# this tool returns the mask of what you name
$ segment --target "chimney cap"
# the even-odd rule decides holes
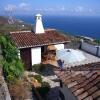
[[[34,15],[37,17],[41,17],[43,15],[39,14]]]

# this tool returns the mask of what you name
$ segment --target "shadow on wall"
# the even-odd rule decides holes
[[[80,49],[81,42],[69,42],[71,43],[66,43],[64,46],[65,49],[69,49],[67,48],[74,49]]]

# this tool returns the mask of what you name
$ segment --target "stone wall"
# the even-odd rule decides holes
[[[8,88],[6,83],[3,77],[4,76],[0,76],[0,100],[11,100]]]

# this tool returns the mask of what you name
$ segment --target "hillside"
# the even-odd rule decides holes
[[[31,30],[32,26],[32,25],[27,24],[19,20],[15,19],[13,19],[13,22],[15,23],[9,23],[9,19],[6,17],[0,16],[0,34],[4,33],[3,34],[5,33],[6,34],[10,32],[10,31],[14,31],[25,30]]]
[[[6,23],[8,23],[8,21],[6,17],[0,16],[0,25]]]

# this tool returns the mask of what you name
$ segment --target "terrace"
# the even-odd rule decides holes
[[[80,62],[73,63],[68,64],[66,63],[64,67],[65,70],[61,71],[58,66],[56,62],[57,61],[47,60],[47,63],[51,64],[48,66],[51,68],[46,68],[49,70],[46,70],[45,75],[45,76],[49,78],[50,77],[54,78],[54,77],[56,78],[51,80],[55,80],[60,79],[59,81],[61,85],[61,86],[59,89],[58,87],[59,95],[61,94],[59,93],[63,94],[64,99],[61,100],[69,100],[67,99],[76,100],[99,100],[100,98],[100,58],[83,51],[80,51],[84,54],[86,58],[86,59]],[[54,72],[53,73],[55,74],[48,74],[50,73]],[[81,50],[77,50],[79,51]]]

